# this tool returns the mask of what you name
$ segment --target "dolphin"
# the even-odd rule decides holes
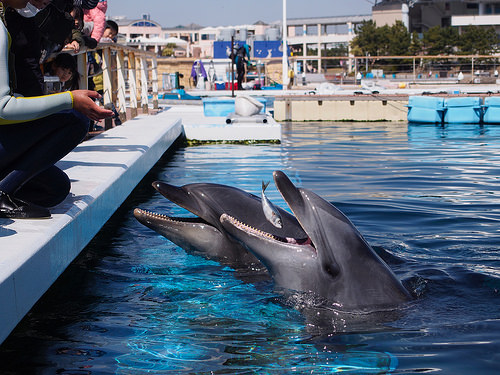
[[[336,310],[354,312],[378,311],[392,309],[398,305],[411,300],[411,296],[384,261],[377,255],[360,233],[345,215],[330,203],[309,190],[296,187],[282,171],[274,171],[273,176],[277,188],[308,236],[296,239],[286,238],[276,233],[276,228],[271,226],[271,232],[257,231],[245,222],[244,218],[227,212],[221,215],[220,220],[225,230],[242,243],[266,266],[277,287],[287,290],[311,293]],[[283,228],[288,228],[284,222]]]
[[[220,221],[221,214],[226,213],[243,221],[262,233],[271,232],[284,238],[298,238],[307,239],[307,235],[293,215],[277,207],[283,221],[283,229],[275,228],[266,218],[262,208],[261,199],[255,195],[234,187],[219,184],[207,183],[197,183],[189,184],[179,187],[158,181],[151,185],[160,193],[172,202],[196,215],[192,218],[170,217],[166,215],[150,212],[138,208],[134,209],[134,215],[138,221],[162,235],[184,249],[198,253],[206,257],[237,268],[248,268],[265,269],[255,256],[243,245],[226,232]]]

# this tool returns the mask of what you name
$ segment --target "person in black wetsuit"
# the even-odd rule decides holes
[[[243,90],[242,85],[244,78],[247,65],[250,65],[249,60],[251,47],[245,43],[236,50],[235,57],[235,62],[237,70],[237,82],[238,90]]]

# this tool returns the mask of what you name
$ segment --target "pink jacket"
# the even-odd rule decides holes
[[[94,39],[99,42],[105,30],[106,26],[106,19],[105,14],[107,10],[107,0],[101,0],[95,8],[89,10],[84,8],[84,21],[85,23],[89,22],[93,22],[93,28],[91,36]]]

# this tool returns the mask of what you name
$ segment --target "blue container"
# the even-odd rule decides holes
[[[445,107],[446,109],[444,117],[444,123],[468,123],[477,124],[481,122],[482,118],[482,101],[480,97],[463,97],[459,98],[447,98],[445,101]]]
[[[215,89],[218,90],[225,90],[225,84],[224,82],[220,83],[216,82],[215,85]]]
[[[500,124],[500,97],[486,97],[485,100],[484,106],[483,122],[489,124]]]
[[[208,117],[225,117],[230,114],[235,112],[235,98],[225,97],[221,98],[203,98],[204,115]],[[267,100],[264,98],[254,98],[263,104],[263,107],[261,113],[265,113],[266,109]]]
[[[418,123],[442,123],[443,119],[444,107],[444,98],[437,97],[417,96],[410,96],[408,103],[408,113],[407,118],[409,122]]]

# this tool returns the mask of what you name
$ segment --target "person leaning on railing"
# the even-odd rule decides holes
[[[51,216],[49,209],[63,201],[70,191],[70,181],[67,175],[54,164],[72,150],[86,135],[88,127],[87,117],[95,121],[112,116],[113,112],[97,106],[94,101],[100,94],[87,90],[76,90],[50,95],[27,98],[13,96],[9,81],[13,66],[9,62],[9,52],[10,38],[4,23],[0,21],[0,218],[47,218]],[[19,9],[25,8],[29,0],[0,0],[1,7],[8,7]]]

